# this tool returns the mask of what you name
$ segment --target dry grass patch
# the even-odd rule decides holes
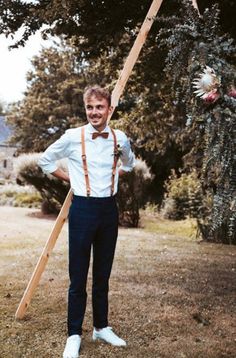
[[[92,324],[91,315],[91,272],[88,284],[89,299],[84,326],[84,337],[80,357],[85,358],[119,357],[136,358],[173,358],[219,358],[236,356],[236,303],[235,299],[236,285],[236,247],[199,243],[187,236],[175,235],[142,229],[121,229],[110,287],[110,323],[121,336],[129,342],[127,348],[122,349],[91,341]],[[1,241],[0,239],[2,261],[0,282],[1,294],[0,312],[1,316],[1,358],[39,358],[54,358],[61,357],[66,337],[67,273],[67,230],[65,226],[34,297],[25,319],[21,321],[14,321],[14,315],[27,283],[53,224],[52,220],[45,219],[32,216],[33,209],[25,209],[0,207]]]

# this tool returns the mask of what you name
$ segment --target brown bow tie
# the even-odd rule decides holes
[[[95,132],[93,133],[92,134],[92,139],[95,139],[100,136],[101,137],[105,139],[107,139],[109,135],[109,133],[107,132]]]

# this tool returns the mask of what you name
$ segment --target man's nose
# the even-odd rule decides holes
[[[97,110],[95,106],[92,110],[92,114],[97,114]]]

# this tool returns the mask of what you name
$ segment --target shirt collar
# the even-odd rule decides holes
[[[87,131],[90,133],[98,132],[89,122],[87,125]],[[106,126],[102,132],[106,132],[110,133],[110,129],[109,125],[106,125]]]

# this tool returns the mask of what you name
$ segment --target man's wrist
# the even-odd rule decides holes
[[[119,176],[122,176],[126,174],[127,172],[122,169],[119,169]]]
[[[70,183],[70,179],[68,173],[63,170],[59,168],[57,170],[51,173],[53,176],[57,178],[67,182]]]

